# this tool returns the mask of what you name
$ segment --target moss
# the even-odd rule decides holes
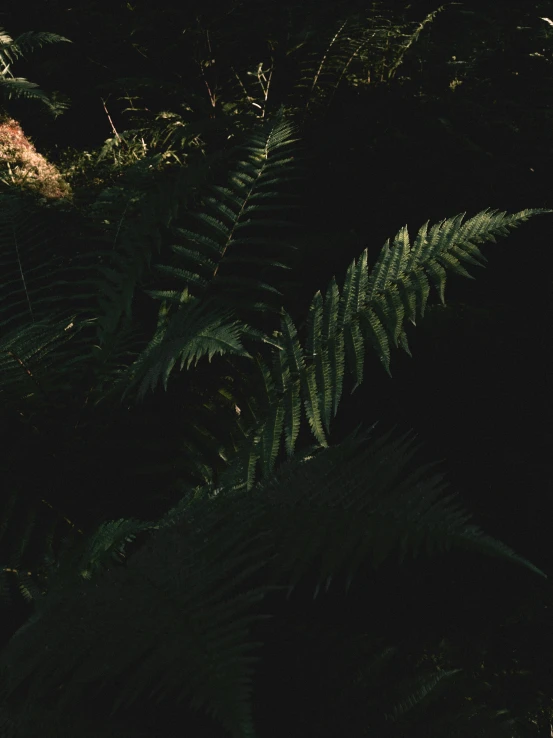
[[[0,182],[7,187],[15,187],[30,190],[45,198],[56,199],[71,197],[71,188],[54,165],[47,161],[43,155],[37,152],[34,146],[25,135],[19,123],[13,119],[5,117],[0,120]]]

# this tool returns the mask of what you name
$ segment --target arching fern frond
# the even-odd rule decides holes
[[[28,31],[21,34],[14,40],[0,27],[0,62],[5,66],[26,54],[33,52],[36,48],[40,48],[48,44],[63,42],[73,43],[68,39],[55,33],[40,31]]]
[[[173,265],[156,265],[156,269],[179,285],[178,289],[146,290],[149,295],[161,301],[157,328],[151,341],[131,368],[129,389],[139,383],[139,399],[149,389],[155,389],[161,380],[166,388],[168,378],[176,364],[188,368],[202,356],[227,353],[250,356],[242,344],[244,338],[280,345],[244,320],[256,313],[280,312],[282,293],[262,277],[264,271],[289,268],[277,256],[277,250],[291,246],[279,236],[278,229],[290,225],[286,219],[270,217],[283,208],[282,184],[296,176],[290,147],[295,143],[294,128],[278,115],[275,120],[250,133],[235,152],[239,160],[231,171],[225,186],[210,185],[204,198],[204,212],[190,214],[200,228],[193,230],[174,224],[168,231],[181,241],[171,246],[176,258]]]
[[[145,544],[129,556],[126,566],[110,567],[91,582],[81,579],[77,585],[69,574],[47,595],[36,614],[12,639],[0,657],[3,699],[20,696],[19,689],[25,683],[25,703],[31,713],[55,706],[71,715],[73,699],[84,694],[107,696],[115,714],[141,702],[157,703],[165,699],[203,709],[232,735],[247,738],[254,735],[251,698],[254,658],[249,629],[260,618],[259,603],[270,592],[283,592],[305,583],[305,576],[318,569],[315,596],[334,582],[350,583],[362,566],[377,566],[396,552],[401,562],[405,555],[443,551],[455,546],[517,562],[542,575],[538,569],[500,542],[482,533],[445,491],[440,475],[428,476],[429,466],[405,472],[416,449],[410,437],[392,439],[389,433],[367,445],[370,430],[303,461],[294,458],[251,491],[201,490],[155,524]],[[432,685],[422,683],[409,701],[397,705],[397,713],[422,698]],[[259,586],[259,574],[266,584]]]
[[[421,227],[412,246],[406,226],[400,230],[391,244],[386,242],[375,265],[371,268],[361,306],[358,312],[365,334],[369,336],[385,368],[389,373],[389,357],[391,345],[397,346],[405,341],[405,318],[415,325],[417,315],[423,318],[431,286],[437,291],[441,302],[445,304],[445,285],[448,271],[469,278],[474,278],[464,265],[485,266],[486,258],[479,249],[479,245],[488,242],[496,243],[496,237],[506,237],[510,231],[533,216],[552,212],[545,209],[528,209],[512,214],[490,209],[486,209],[466,221],[464,213],[442,221],[428,229],[428,222]],[[353,263],[350,268],[357,270],[365,268],[360,264]]]
[[[228,353],[248,357],[249,355],[242,343],[243,337],[251,335],[251,330],[245,325],[233,319],[230,313],[215,305],[193,300],[181,306],[173,316],[169,317],[167,307],[163,306],[159,313],[157,329],[153,338],[130,368],[128,377],[122,378],[128,392],[139,382],[138,399],[142,398],[149,389],[155,390],[161,380],[166,390],[168,379],[176,364],[180,363],[180,370],[189,369],[192,364],[196,365],[202,357],[207,357],[210,362],[215,354],[223,355]]]
[[[14,61],[37,48],[47,44],[62,42],[72,43],[69,39],[50,32],[26,32],[20,35],[14,40],[0,27],[0,89],[6,93],[8,98],[19,97],[39,100],[48,106],[54,114],[60,114],[68,105],[51,99],[48,95],[38,88],[38,84],[30,82],[24,78],[14,76],[10,68]]]
[[[259,618],[258,603],[272,587],[248,589],[248,582],[268,558],[267,545],[261,536],[244,540],[239,529],[220,536],[221,517],[208,500],[188,508],[186,520],[157,532],[144,547],[131,556],[126,566],[109,569],[100,579],[57,590],[50,604],[47,597],[36,618],[13,638],[1,666],[5,670],[12,657],[7,653],[18,651],[23,659],[16,671],[9,668],[3,696],[12,691],[24,674],[32,677],[31,698],[38,713],[53,684],[63,685],[61,710],[70,710],[74,686],[88,683],[93,689],[107,687],[112,695],[113,714],[119,715],[139,700],[185,702],[195,709],[202,709],[236,736],[252,737],[251,684],[254,643],[249,642],[248,629]],[[47,639],[48,649],[36,660],[27,646],[39,635]],[[69,631],[74,632],[77,641],[70,647]],[[132,670],[124,680],[119,677],[132,666]],[[106,611],[107,617],[98,618],[98,611]],[[86,644],[95,644],[91,653]]]
[[[354,433],[339,445],[323,449],[307,462],[291,458],[268,478],[260,482],[247,496],[261,499],[265,505],[274,505],[273,525],[277,525],[281,553],[274,562],[278,572],[291,572],[290,587],[294,587],[316,562],[320,568],[315,597],[322,586],[328,589],[332,580],[345,576],[347,588],[365,560],[377,567],[396,551],[400,564],[408,554],[416,557],[423,549],[428,554],[448,550],[453,546],[511,560],[545,576],[541,571],[500,542],[482,533],[477,526],[468,524],[471,516],[462,511],[453,494],[444,494],[447,487],[441,474],[428,475],[434,464],[408,472],[408,466],[418,450],[410,433],[394,439],[391,431],[366,444],[374,428],[360,434]]]
[[[301,110],[304,115],[320,110],[328,105],[347,70],[353,60],[370,41],[369,34],[364,34],[359,22],[349,18],[340,23],[334,34],[329,38],[324,48],[317,49],[308,47],[306,58],[300,61],[299,79],[296,83],[291,102],[293,108]],[[314,42],[320,41],[315,33]],[[305,42],[300,44],[297,48],[303,47]]]
[[[285,183],[298,177],[293,145],[297,142],[295,128],[279,114],[275,119],[250,132],[243,143],[235,148],[233,155],[237,160],[227,177],[225,185],[209,185],[203,198],[203,211],[189,214],[190,224],[174,223],[170,230],[173,241],[171,248],[175,256],[171,265],[155,265],[157,269],[178,284],[178,289],[149,291],[149,295],[177,304],[190,295],[197,297],[215,296],[227,306],[235,308],[239,316],[248,319],[251,312],[280,311],[282,293],[267,278],[273,270],[289,269],[279,256],[282,249],[292,248],[279,232],[291,225],[283,213],[294,195],[284,190]]]
[[[439,8],[426,16],[420,23],[407,23],[380,3],[374,3],[369,15],[350,14],[345,20],[337,21],[335,29],[326,39],[318,33],[309,34],[287,54],[293,54],[301,47],[306,57],[301,59],[298,79],[290,101],[292,109],[298,110],[305,116],[322,113],[329,108],[338,89],[343,84],[366,85],[392,78],[403,61],[406,54],[424,29],[444,7]]]
[[[324,297],[319,291],[314,297],[309,310],[306,341],[302,342],[292,318],[283,310],[280,332],[274,336],[282,345],[268,361],[260,357],[257,390],[248,385],[248,396],[252,412],[244,414],[240,420],[243,436],[234,462],[238,477],[258,462],[265,473],[270,473],[280,450],[283,436],[288,456],[293,453],[302,415],[306,414],[311,432],[318,444],[325,447],[332,417],[336,414],[342,394],[345,376],[354,379],[353,392],[363,381],[366,350],[372,348],[389,374],[392,347],[400,347],[409,353],[406,332],[407,322],[416,323],[417,316],[423,317],[431,289],[435,290],[444,303],[447,272],[471,278],[466,266],[484,266],[486,260],[478,245],[507,235],[511,229],[535,215],[550,212],[542,209],[531,209],[512,214],[487,209],[465,221],[463,214],[444,220],[430,228],[423,224],[412,244],[406,227],[401,229],[391,244],[387,240],[373,268],[369,268],[367,250],[348,267],[342,290],[333,278]],[[236,404],[242,406],[241,397],[237,394]],[[249,472],[249,484],[254,477]]]

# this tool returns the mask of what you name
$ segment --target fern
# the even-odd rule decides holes
[[[105,244],[102,253],[104,263],[98,276],[99,299],[98,341],[101,345],[117,332],[121,321],[132,317],[135,294],[152,259],[162,246],[162,230],[170,225],[182,206],[186,204],[191,189],[206,176],[206,169],[193,167],[180,170],[176,178],[171,171],[160,171],[163,156],[157,155],[144,158],[126,168],[118,183],[103,190],[89,212],[89,217],[98,230],[98,238]]]
[[[257,311],[265,311],[272,308],[265,300],[280,291],[255,276],[262,269],[288,269],[287,265],[274,256],[275,249],[290,249],[290,244],[279,236],[278,230],[291,226],[285,218],[276,216],[290,200],[290,195],[283,192],[283,184],[298,177],[293,154],[293,145],[297,140],[294,127],[278,114],[275,119],[249,134],[244,143],[235,148],[234,154],[239,160],[229,173],[225,186],[210,185],[203,198],[204,212],[190,214],[198,229],[175,226],[171,234],[176,239],[171,247],[176,256],[175,266],[159,265],[158,270],[179,280],[182,289],[166,292],[150,292],[153,296],[177,303],[181,303],[183,293],[198,296],[217,294],[225,304]]]
[[[444,10],[446,6],[439,6],[437,9],[427,14],[419,24],[415,24],[414,30],[404,34],[404,39],[399,43],[398,47],[395,51],[394,58],[389,65],[387,71],[387,75],[388,79],[392,79],[403,62],[406,55],[413,44],[417,42],[420,35],[427,25],[433,22],[438,14]]]
[[[24,682],[30,687],[25,699],[30,712],[39,716],[46,706],[71,714],[72,700],[87,690],[109,692],[114,714],[140,701],[185,700],[193,709],[204,709],[233,736],[254,736],[251,699],[255,643],[248,636],[248,629],[263,616],[258,605],[270,593],[289,592],[316,566],[320,567],[314,594],[340,580],[349,585],[363,563],[377,566],[396,551],[401,561],[407,552],[416,556],[423,546],[429,552],[459,546],[519,563],[540,574],[538,569],[503,544],[481,533],[445,492],[439,476],[428,477],[428,467],[404,473],[416,449],[407,437],[391,440],[389,433],[367,445],[370,432],[353,434],[340,445],[324,450],[309,460],[292,459],[251,492],[209,489],[199,490],[153,526],[146,543],[130,556],[125,567],[110,567],[93,580],[75,583],[68,566],[33,618],[13,638],[0,657],[4,699],[13,699]],[[96,552],[110,546],[114,532],[124,539],[136,526],[120,522],[102,530],[87,549],[87,558],[96,559]],[[392,712],[396,716],[426,695],[433,684],[423,683]],[[253,584],[259,573],[263,573],[264,586]]]
[[[125,393],[130,391],[135,383],[139,383],[138,399],[142,398],[149,389],[154,390],[161,379],[166,390],[169,376],[176,364],[180,362],[180,369],[189,368],[192,364],[196,365],[201,358],[207,356],[210,362],[215,354],[231,353],[243,356],[249,356],[242,343],[242,338],[248,327],[232,320],[230,315],[198,301],[193,301],[182,307],[172,319],[168,319],[165,307],[160,312],[157,329],[153,339],[130,368],[130,377],[122,377],[122,381],[127,385]]]
[[[25,32],[13,40],[1,27],[0,29],[0,82],[0,86],[7,94],[8,98],[19,97],[39,100],[49,107],[54,114],[58,115],[67,108],[66,104],[54,100],[45,93],[34,83],[30,82],[24,78],[15,77],[10,68],[14,61],[37,48],[50,43],[66,42],[71,43],[70,39],[48,32]]]
[[[240,160],[229,174],[226,186],[210,185],[204,198],[205,212],[192,214],[199,229],[193,230],[174,224],[169,231],[179,242],[171,246],[176,257],[174,265],[156,265],[156,269],[179,283],[179,289],[148,290],[149,295],[161,301],[156,332],[150,343],[130,369],[130,387],[139,382],[139,399],[149,389],[154,390],[161,379],[166,387],[168,378],[178,361],[181,369],[204,355],[231,353],[249,357],[241,342],[245,339],[275,343],[268,335],[243,320],[257,314],[280,311],[282,293],[273,285],[254,275],[263,270],[288,269],[275,255],[275,249],[290,248],[290,244],[278,236],[278,229],[290,225],[285,219],[267,216],[282,208],[282,194],[279,189],[285,181],[294,177],[290,147],[295,141],[293,127],[278,116],[276,121],[266,124],[259,132],[255,131],[235,150]]]
[[[78,378],[84,371],[84,364],[90,356],[89,342],[92,336],[94,294],[91,283],[94,265],[84,258],[76,257],[70,264],[65,256],[56,255],[51,220],[45,210],[37,205],[32,197],[12,194],[0,197],[0,263],[5,277],[0,289],[0,399],[6,404],[26,398],[36,398],[39,394],[43,401],[53,392],[66,386],[68,373],[72,372],[72,381],[77,384]]]
[[[26,630],[26,636],[12,640],[14,649],[25,648],[25,664],[19,675],[31,668],[36,675],[34,699],[39,699],[50,681],[65,682],[65,674],[78,668],[71,682],[64,686],[62,710],[70,705],[74,684],[90,682],[114,686],[121,671],[134,664],[133,673],[125,682],[114,703],[114,713],[141,698],[187,700],[197,709],[203,707],[236,735],[251,735],[250,678],[253,645],[247,642],[247,628],[257,617],[251,611],[264,594],[261,588],[241,595],[238,588],[264,561],[265,544],[260,540],[252,546],[235,535],[214,545],[208,522],[199,534],[189,524],[165,531],[163,537],[157,536],[151,545],[135,554],[124,569],[111,569],[102,578],[102,584],[72,589],[71,599],[81,589],[80,599],[84,607],[78,614],[72,605],[69,611],[62,605],[67,596],[40,610],[40,616]],[[95,643],[96,655],[81,662],[83,639],[76,650],[63,648],[71,639],[66,635],[58,641],[55,631],[61,635],[59,616],[70,629],[73,623]],[[52,662],[41,653],[41,668],[24,646],[32,632],[42,634],[56,654]],[[109,622],[92,614],[106,607],[111,612]],[[148,603],[158,603],[152,610]],[[207,547],[202,541],[211,540]]]
[[[367,250],[349,265],[341,290],[333,277],[324,297],[318,291],[311,303],[304,347],[292,318],[283,309],[280,331],[275,337],[281,344],[268,363],[263,357],[258,357],[259,378],[253,398],[251,382],[247,390],[253,410],[240,418],[242,433],[236,458],[226,478],[238,481],[257,458],[264,474],[270,473],[280,450],[283,436],[288,457],[293,455],[302,417],[306,415],[311,433],[320,446],[326,446],[332,418],[336,415],[343,390],[345,375],[354,379],[353,391],[362,383],[367,348],[372,348],[389,375],[392,348],[399,347],[409,353],[406,330],[408,321],[415,326],[417,318],[423,318],[432,287],[437,292],[441,302],[445,303],[445,286],[448,272],[471,278],[466,266],[484,266],[486,260],[478,245],[508,234],[510,230],[537,214],[551,212],[547,210],[533,209],[511,214],[487,209],[466,221],[462,214],[431,226],[423,225],[412,244],[406,227],[401,229],[391,244],[387,241],[373,267],[369,269]],[[239,392],[235,396],[238,407],[243,405]],[[251,485],[254,477],[249,473],[247,483]]]
[[[386,244],[370,270],[367,250],[349,266],[342,287],[333,278],[325,294],[314,295],[304,331],[282,307],[264,299],[275,287],[259,277],[243,282],[244,265],[282,268],[272,251],[284,245],[262,229],[287,224],[283,218],[255,219],[280,207],[277,195],[290,161],[293,128],[279,120],[250,135],[226,186],[209,189],[195,230],[181,227],[179,194],[165,203],[156,182],[144,225],[122,229],[114,219],[115,253],[106,267],[78,260],[70,269],[66,257],[40,258],[45,234],[34,230],[41,210],[23,211],[22,200],[7,200],[0,225],[0,250],[8,275],[0,311],[4,333],[0,340],[3,393],[20,401],[45,397],[91,379],[103,397],[106,383],[141,396],[167,382],[176,367],[188,371],[204,358],[225,357],[212,395],[197,402],[209,415],[215,394],[236,410],[232,423],[212,435],[216,452],[229,466],[219,478],[207,464],[199,470],[208,483],[184,497],[181,505],[155,524],[126,520],[111,521],[53,554],[54,527],[44,529],[32,510],[1,568],[0,587],[9,594],[8,578],[15,575],[23,598],[36,603],[35,614],[15,636],[0,659],[5,678],[4,697],[9,701],[28,680],[32,686],[25,704],[38,715],[54,699],[64,711],[84,686],[112,694],[114,711],[151,698],[185,699],[193,708],[203,707],[236,737],[254,735],[251,699],[254,644],[247,633],[260,617],[259,604],[270,592],[293,591],[317,568],[314,597],[340,580],[347,588],[367,563],[378,566],[396,552],[399,559],[459,547],[503,558],[543,573],[502,543],[482,533],[446,492],[440,476],[427,476],[428,467],[405,473],[415,450],[410,438],[382,437],[363,452],[355,435],[339,446],[329,446],[330,428],[348,381],[356,388],[363,380],[367,348],[371,346],[389,374],[393,346],[407,349],[406,326],[424,315],[432,287],[444,303],[447,272],[472,277],[467,267],[485,265],[480,247],[545,209],[509,214],[487,210],[466,221],[462,215],[420,229],[412,244],[406,228]],[[121,358],[127,328],[132,357],[132,305],[155,247],[170,232],[183,240],[174,246],[175,262],[160,269],[180,287],[149,292],[162,303],[154,336],[128,368]],[[252,327],[244,318],[262,310],[270,316],[279,308],[281,329],[272,333]],[[394,716],[423,699],[434,684],[420,683],[390,714]],[[123,549],[141,532],[148,543],[127,558]],[[316,443],[296,453],[303,423]],[[91,285],[103,289],[99,317],[93,315]],[[36,567],[28,566],[26,555],[38,531]],[[89,329],[97,328],[98,344],[92,345]],[[289,461],[279,466],[283,444]],[[261,254],[248,254],[251,245],[260,246]],[[106,250],[94,258],[109,258]]]
[[[427,25],[431,23],[444,6],[430,13],[419,23],[405,23],[393,17],[389,10],[374,3],[369,16],[351,15],[339,23],[338,28],[321,43],[321,34],[308,34],[307,38],[287,53],[292,54],[301,48],[306,52],[300,63],[299,75],[290,102],[291,109],[301,114],[303,118],[324,113],[329,109],[340,86],[346,84],[355,86],[392,79],[403,62],[406,54]]]
[[[125,546],[134,540],[139,533],[152,527],[151,523],[132,520],[109,521],[101,524],[95,531],[85,533],[63,514],[57,510],[45,499],[31,503],[13,487],[1,509],[0,544],[0,602],[4,605],[11,605],[14,586],[18,588],[24,599],[29,602],[34,601],[38,611],[46,593],[55,590],[59,583],[66,587],[68,581],[80,577],[88,579],[110,566],[125,560]]]

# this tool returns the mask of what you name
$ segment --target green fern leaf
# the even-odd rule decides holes
[[[391,346],[400,347],[410,355],[406,330],[406,320],[415,325],[417,316],[424,317],[432,285],[443,303],[448,270],[463,276],[471,276],[460,262],[483,266],[484,259],[477,245],[508,234],[511,229],[535,215],[551,211],[535,209],[508,215],[502,212],[486,210],[465,221],[464,213],[430,227],[428,222],[421,227],[412,246],[406,226],[400,230],[391,244],[386,242],[373,268],[369,269],[366,249],[347,269],[342,293],[333,277],[324,298],[320,291],[316,293],[309,308],[305,354],[292,318],[284,311],[280,330],[287,360],[272,361],[274,378],[281,372],[290,372],[290,377],[282,381],[281,401],[286,403],[286,428],[294,421],[294,430],[285,432],[287,451],[290,456],[298,433],[296,422],[301,413],[299,403],[303,403],[310,428],[317,441],[324,447],[332,416],[336,415],[341,397],[346,368],[354,381],[353,391],[362,382],[366,347],[371,345],[388,374],[390,374]],[[301,401],[294,383],[299,377]],[[254,427],[258,428],[264,421],[258,417]]]

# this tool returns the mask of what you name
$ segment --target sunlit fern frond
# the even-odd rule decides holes
[[[53,33],[32,31],[21,34],[14,40],[0,27],[0,91],[4,93],[8,99],[13,97],[18,98],[36,99],[47,105],[54,114],[58,115],[67,108],[67,104],[55,100],[40,89],[36,83],[31,82],[24,78],[14,76],[10,68],[12,64],[25,55],[47,44],[63,42],[72,43],[69,39]]]
[[[352,379],[352,393],[363,381],[367,348],[374,351],[389,374],[392,348],[400,347],[409,353],[406,328],[424,315],[431,288],[435,290],[443,304],[447,272],[473,278],[466,267],[484,265],[486,260],[480,249],[481,244],[506,236],[512,229],[535,215],[551,211],[535,209],[512,214],[486,209],[466,221],[463,214],[431,226],[423,224],[412,244],[406,227],[401,229],[391,244],[387,240],[374,266],[369,267],[367,250],[349,265],[342,289],[333,277],[324,297],[319,291],[311,302],[305,337],[301,336],[291,316],[283,310],[280,331],[274,335],[282,348],[273,350],[273,357],[258,356],[256,363],[258,371],[256,384],[248,383],[248,403],[243,402],[239,391],[236,395],[237,405],[253,408],[239,419],[244,434],[235,462],[236,468],[249,469],[249,485],[255,477],[255,469],[260,467],[264,475],[270,473],[284,443],[288,455],[292,455],[305,416],[313,437],[320,446],[326,446],[332,418],[336,415],[346,381]]]

